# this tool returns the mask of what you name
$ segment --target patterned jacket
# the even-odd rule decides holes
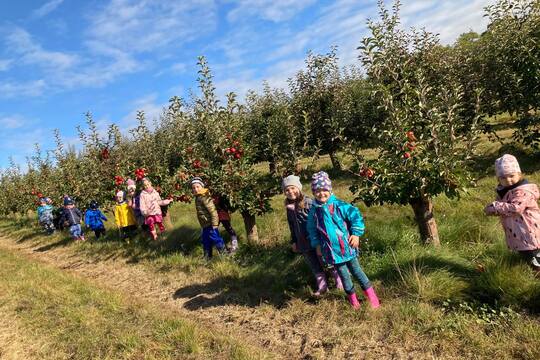
[[[498,196],[496,201],[488,205],[485,209],[486,214],[491,215],[498,215],[504,230],[507,244],[510,249],[518,251],[540,249],[540,210],[538,204],[538,200],[540,196],[538,187],[534,184],[530,184],[525,181],[525,183],[507,191],[502,198]]]
[[[326,203],[322,204],[315,200],[308,215],[307,228],[312,247],[320,246],[324,262],[328,264],[340,264],[351,260],[357,256],[357,250],[349,245],[348,239],[350,235],[360,236],[365,232],[365,228],[363,218],[357,207],[338,199],[332,194]]]
[[[168,204],[162,200],[159,194],[153,187],[150,191],[144,190],[140,193],[139,203],[139,207],[142,214],[145,217],[153,215],[162,215],[162,212],[160,206]]]

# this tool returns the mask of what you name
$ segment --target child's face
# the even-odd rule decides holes
[[[326,203],[331,195],[331,192],[327,190],[321,189],[316,189],[313,194],[316,200],[320,203]]]
[[[148,189],[152,188],[152,184],[151,183],[149,180],[145,180],[144,179],[143,184],[144,189],[148,190]]]
[[[197,194],[203,189],[203,186],[201,184],[197,183],[193,183],[191,187],[192,187],[192,193],[196,195]]]
[[[70,209],[74,208],[74,204],[69,204],[71,205],[66,205],[66,208]]]
[[[514,174],[510,174],[502,176],[498,178],[499,182],[503,187],[507,187],[511,186],[515,184],[521,180],[521,173],[512,173]]]
[[[284,193],[287,198],[288,199],[292,201],[296,200],[300,195],[300,191],[299,190],[296,186],[290,185],[285,188]]]

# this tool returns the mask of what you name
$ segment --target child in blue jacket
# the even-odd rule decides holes
[[[324,170],[313,175],[311,185],[315,200],[308,215],[307,228],[311,244],[326,263],[332,264],[337,268],[350,303],[354,309],[358,309],[360,304],[357,298],[349,271],[360,283],[361,287],[370,303],[372,308],[379,308],[379,300],[368,278],[360,266],[358,259],[359,236],[363,235],[365,228],[363,219],[359,210],[354,206],[336,198],[332,191],[332,186],[328,175]]]
[[[47,234],[50,235],[54,232],[55,229],[53,221],[53,213],[54,209],[49,203],[48,198],[40,198],[40,205],[37,210],[38,218],[39,223],[44,229]]]
[[[85,214],[85,221],[86,226],[90,228],[95,234],[97,240],[100,236],[105,234],[105,227],[103,221],[107,221],[107,219],[104,215],[99,209],[98,203],[95,200],[91,201],[87,210]]]

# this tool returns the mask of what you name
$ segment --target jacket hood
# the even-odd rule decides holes
[[[525,190],[531,192],[537,201],[539,200],[540,196],[540,192],[538,186],[535,184],[528,183],[521,186],[517,187],[517,189]]]

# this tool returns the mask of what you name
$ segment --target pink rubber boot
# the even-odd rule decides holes
[[[317,291],[316,291],[312,294],[317,297],[322,295],[323,294],[328,290],[328,286],[326,277],[324,273],[320,273],[315,275],[317,288]]]
[[[381,306],[378,298],[372,286],[366,290],[364,292],[365,295],[368,299],[370,303],[372,308],[375,309]]]
[[[348,297],[349,302],[354,309],[357,310],[360,308],[360,303],[357,298],[356,293],[351,293],[353,294],[349,294]]]
[[[334,278],[336,284],[336,288],[340,290],[342,290],[344,289],[342,281],[338,271],[334,268],[332,268],[332,274]]]

